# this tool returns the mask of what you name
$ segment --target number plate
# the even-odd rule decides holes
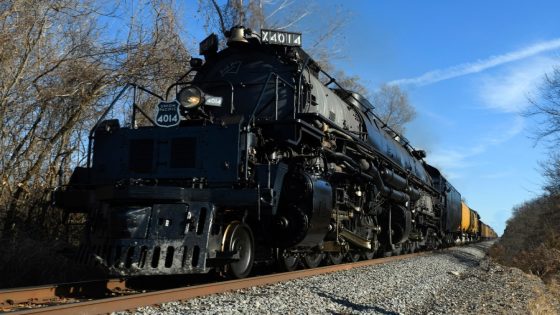
[[[302,33],[296,33],[280,31],[263,29],[261,31],[261,42],[270,44],[292,46],[302,46]]]
[[[156,108],[155,121],[156,125],[163,127],[171,127],[176,126],[180,123],[179,104],[176,100],[171,102],[167,102],[163,101],[157,104]]]

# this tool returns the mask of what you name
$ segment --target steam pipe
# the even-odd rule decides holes
[[[379,188],[383,195],[389,198],[398,202],[405,202],[411,199],[406,193],[386,186],[384,183],[378,170],[375,166],[370,164],[369,167],[368,174],[365,174],[365,172],[360,172],[360,166],[356,164],[356,162],[345,154],[325,149],[325,153],[330,156],[337,160],[342,161],[354,171],[364,177],[373,182]]]
[[[409,195],[412,200],[418,200],[421,196],[420,191],[412,187],[408,187],[407,190],[408,195]]]
[[[381,170],[381,174],[384,180],[392,186],[397,189],[401,190],[405,189],[408,185],[407,180],[404,178],[400,176],[393,171],[388,169]]]

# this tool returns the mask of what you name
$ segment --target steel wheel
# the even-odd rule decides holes
[[[336,265],[342,263],[344,256],[343,254],[339,252],[340,253],[328,253],[327,256],[327,264],[334,265]]]
[[[411,241],[407,241],[401,244],[401,249],[400,254],[408,254],[410,253],[410,249],[412,245]]]
[[[226,248],[231,252],[239,254],[239,259],[231,262],[226,265],[226,272],[230,277],[239,279],[247,277],[250,273],[252,269],[254,261],[254,243],[252,234],[250,228],[246,225],[238,222],[230,224],[226,231]]]
[[[401,244],[397,245],[396,244],[392,252],[393,254],[393,256],[398,256],[402,254],[403,254],[403,245]]]
[[[282,253],[280,257],[279,258],[279,266],[282,271],[293,271],[297,269],[300,261],[299,257],[295,254],[286,251],[286,252]]]
[[[319,252],[314,252],[306,254],[303,258],[303,262],[306,268],[315,268],[319,266],[323,260],[325,256],[323,253]]]
[[[361,255],[362,255],[362,259],[367,260],[373,259],[375,255],[375,252],[373,251],[363,251]]]
[[[415,253],[417,250],[417,242],[412,242],[410,246],[409,252],[411,253]]]
[[[348,252],[346,255],[346,259],[350,262],[356,262],[360,260],[360,256],[361,256],[359,252],[355,252],[355,251],[353,252]]]

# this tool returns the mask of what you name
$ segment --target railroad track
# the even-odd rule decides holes
[[[254,277],[238,280],[233,280],[150,292],[140,293],[129,290],[126,280],[118,279],[102,280],[46,286],[0,290],[0,312],[4,311],[13,314],[99,314],[138,308],[139,307],[180,300],[186,300],[198,297],[258,286],[268,285],[291,280],[367,266],[382,264],[427,254],[428,252],[417,253],[356,262],[295,271]],[[121,295],[111,297],[109,295]]]
[[[97,280],[40,286],[9,289],[0,290],[0,312],[9,312],[13,310],[20,310],[30,308],[36,308],[59,304],[70,303],[75,303],[85,299],[94,299],[107,297],[111,295],[129,293],[125,279],[104,279],[102,280]]]

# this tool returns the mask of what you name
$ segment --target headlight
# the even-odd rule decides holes
[[[179,101],[182,106],[188,109],[194,108],[202,104],[204,99],[203,98],[203,94],[200,88],[194,86],[190,86],[184,88],[180,90],[177,96],[177,100]]]

